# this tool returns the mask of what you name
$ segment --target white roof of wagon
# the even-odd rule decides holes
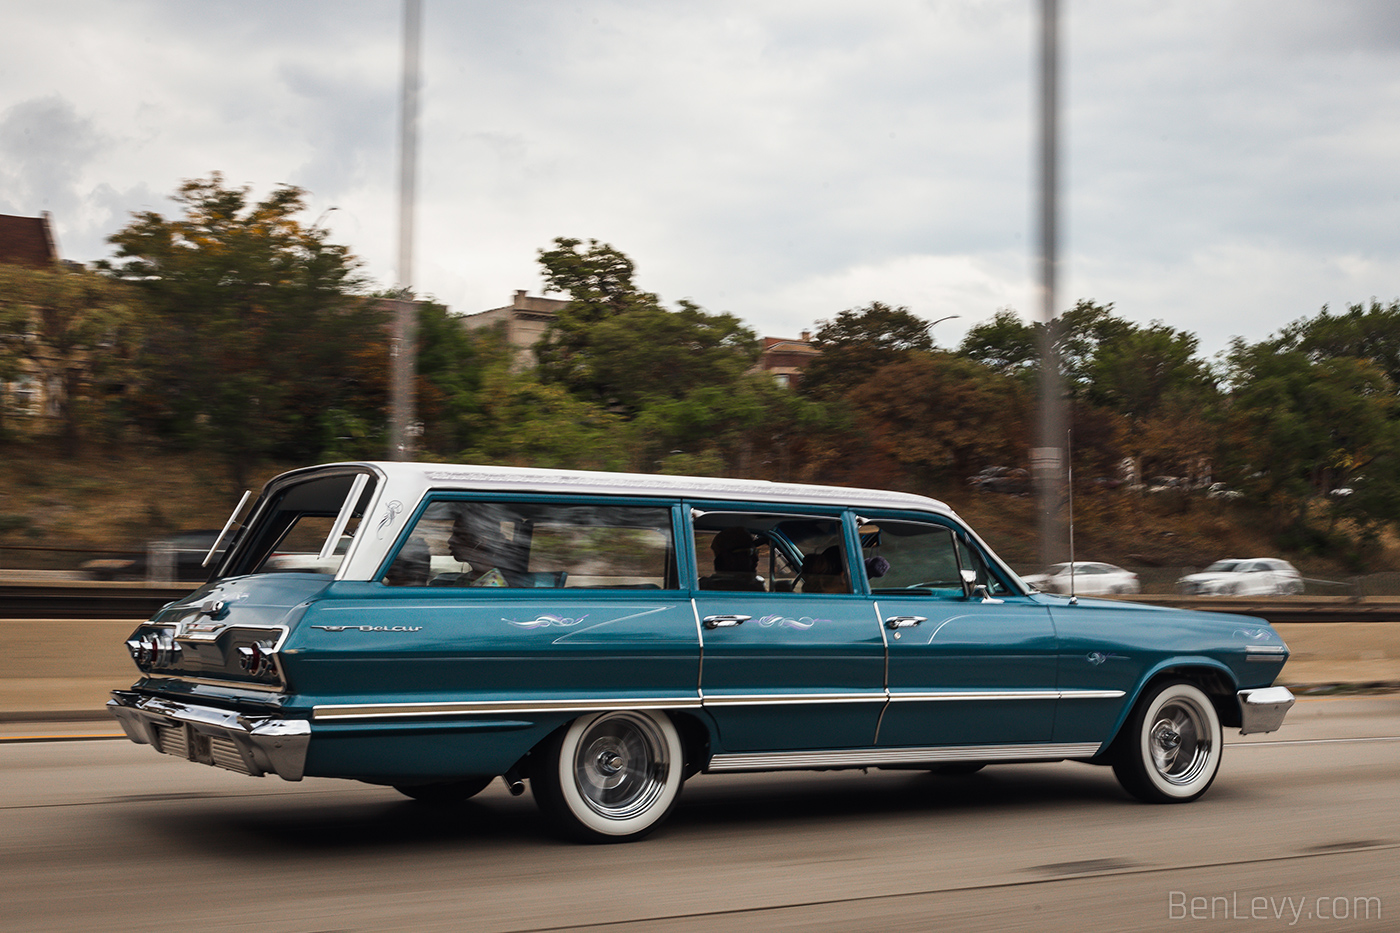
[[[944,502],[917,495],[881,490],[720,478],[524,468],[495,466],[369,461],[329,465],[337,467],[368,467],[381,473],[398,496],[417,499],[430,490],[458,490],[658,496],[798,505],[805,504],[930,511],[953,514]]]

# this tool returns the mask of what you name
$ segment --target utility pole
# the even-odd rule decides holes
[[[413,267],[413,241],[419,84],[419,60],[422,0],[405,0],[404,7],[401,111],[397,283],[400,295],[395,302],[395,320],[391,341],[389,460],[412,460],[411,425],[415,422],[416,340],[416,304],[412,297]]]
[[[1058,0],[1041,0],[1039,126],[1040,197],[1038,231],[1038,271],[1041,318],[1040,416],[1037,444],[1031,451],[1032,474],[1039,515],[1040,557],[1046,565],[1062,560],[1066,545],[1066,524],[1062,511],[1068,453],[1066,441],[1066,408],[1058,349],[1056,345],[1057,318],[1058,148],[1059,71],[1058,50]]]

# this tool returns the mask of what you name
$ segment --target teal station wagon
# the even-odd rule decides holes
[[[1074,760],[1110,765],[1127,791],[1146,802],[1184,802],[1203,795],[1220,769],[1223,725],[1257,733],[1278,729],[1294,697],[1273,683],[1289,652],[1263,620],[1041,594],[1026,586],[944,503],[894,492],[747,481],[450,465],[365,462],[317,466],[280,475],[229,518],[210,581],[141,625],[126,643],[142,677],[108,703],[130,738],[167,754],[252,775],[339,777],[386,785],[425,802],[465,800],[500,775],[515,794],[529,782],[540,807],[560,830],[588,841],[638,838],[653,829],[675,805],[684,779],[696,773],[868,768],[970,771],[992,763]]]

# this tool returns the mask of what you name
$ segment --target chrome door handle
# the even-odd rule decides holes
[[[751,618],[751,616],[745,615],[729,614],[731,615],[715,615],[705,617],[703,621],[704,627],[708,629],[714,629],[724,627],[731,627],[739,625]]]
[[[925,621],[926,617],[912,616],[898,616],[896,617],[891,617],[885,620],[886,627],[893,630],[916,626]]]

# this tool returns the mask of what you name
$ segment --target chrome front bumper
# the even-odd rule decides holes
[[[129,691],[113,691],[107,706],[120,723],[127,736],[136,744],[149,744],[162,753],[254,776],[273,773],[289,781],[302,780],[311,731],[309,721],[264,717],[248,717],[235,712],[145,696]]]
[[[1295,699],[1288,689],[1278,686],[1253,689],[1239,691],[1238,696],[1241,712],[1241,734],[1264,733],[1275,731],[1279,729],[1288,710],[1294,705]]]

